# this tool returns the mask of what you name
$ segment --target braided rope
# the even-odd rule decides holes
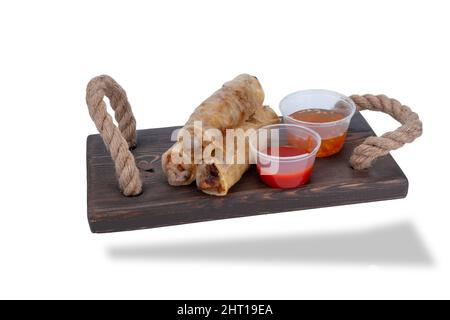
[[[397,100],[389,98],[384,95],[372,95],[368,94],[363,96],[357,95],[353,95],[350,97],[355,103],[359,111],[366,110],[380,111],[389,114],[403,125],[394,131],[388,132],[379,137],[369,137],[360,145],[354,149],[353,153],[350,159],[350,163],[354,169],[360,170],[368,168],[372,165],[373,161],[378,158],[388,154],[391,150],[395,150],[407,143],[411,143],[422,134],[422,123],[417,114],[408,107],[402,104]]]
[[[115,165],[115,169],[121,191],[126,196],[132,196],[140,194],[142,190],[142,184],[134,157],[128,149],[136,147],[136,122],[125,92],[123,88],[113,79],[105,74],[94,78],[88,83],[86,91],[86,101],[90,115],[103,139],[106,146],[110,153]],[[105,102],[103,100],[105,96],[109,98],[111,106],[115,113],[115,118],[119,126],[116,126],[107,111]]]

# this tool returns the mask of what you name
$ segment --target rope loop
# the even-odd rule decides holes
[[[388,114],[403,125],[394,131],[388,132],[379,137],[368,137],[362,144],[355,148],[350,159],[350,164],[354,169],[361,170],[369,168],[377,158],[387,155],[391,150],[395,150],[403,146],[404,144],[412,142],[423,134],[422,123],[417,113],[413,112],[410,108],[402,104],[398,101],[383,95],[375,95],[367,94],[362,96],[358,95],[354,95],[350,96],[356,105],[359,111],[364,110],[370,110],[383,112]]]
[[[88,83],[86,91],[86,101],[90,115],[95,125],[112,157],[115,167],[116,175],[118,179],[120,189],[125,196],[134,196],[139,195],[142,191],[142,184],[138,169],[135,163],[135,159],[129,149],[136,147],[136,122],[125,91],[114,79],[106,75],[102,75],[94,78]],[[110,100],[110,104],[114,112],[118,127],[114,124],[112,119],[108,112],[104,99],[105,95]]]

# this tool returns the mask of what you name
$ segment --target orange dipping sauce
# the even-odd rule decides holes
[[[290,115],[293,119],[305,122],[316,123],[324,123],[337,121],[345,118],[345,115],[335,110],[320,109],[318,108],[316,109],[307,109],[298,111]],[[317,157],[325,157],[333,155],[339,152],[342,148],[346,139],[347,131],[337,136],[326,139],[322,139],[321,146],[318,152]]]
[[[298,171],[292,170],[287,173],[282,173],[284,171],[280,168],[280,173],[270,173],[263,167],[258,163],[257,166],[257,170],[259,174],[262,181],[267,185],[273,188],[282,188],[284,189],[295,188],[307,183],[309,180],[313,169],[312,165],[304,169]],[[276,156],[281,157],[291,157],[309,153],[306,149],[290,146],[280,146],[274,153],[271,148],[267,149],[265,153]]]

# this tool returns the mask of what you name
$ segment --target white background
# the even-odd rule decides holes
[[[450,218],[448,210],[449,102],[450,49],[448,38],[450,27],[448,1],[153,1],[41,1],[4,1],[0,5],[1,180],[0,223],[0,298],[384,298],[450,298]],[[212,222],[116,234],[94,235],[89,232],[86,216],[85,138],[96,131],[85,106],[85,86],[91,77],[105,73],[111,75],[126,89],[140,129],[183,124],[193,109],[224,82],[243,72],[257,75],[266,91],[266,102],[278,110],[278,103],[284,95],[299,89],[326,88],[347,94],[382,93],[398,99],[418,112],[424,123],[424,135],[416,142],[392,153],[410,180],[410,192],[406,199]],[[386,115],[364,113],[378,134],[396,128],[398,124]]]

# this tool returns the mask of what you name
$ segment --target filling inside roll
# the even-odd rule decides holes
[[[180,185],[184,184],[190,180],[190,179],[196,175],[194,173],[195,167],[194,165],[181,163],[182,164],[176,164],[171,161],[171,157],[169,154],[168,157],[166,168],[166,173],[168,177],[173,184],[174,185]]]
[[[162,167],[165,174],[170,184],[174,186],[179,186],[188,184],[192,183],[195,179],[196,171],[196,165],[189,163],[173,161],[172,156],[175,154],[180,157],[180,152],[178,152],[178,148],[179,144],[177,143],[163,154],[162,159],[163,166]]]
[[[204,190],[214,190],[221,194],[224,190],[220,187],[222,186],[220,179],[219,170],[213,162],[212,164],[208,164],[201,166],[199,166],[197,175],[198,183],[198,188]]]

